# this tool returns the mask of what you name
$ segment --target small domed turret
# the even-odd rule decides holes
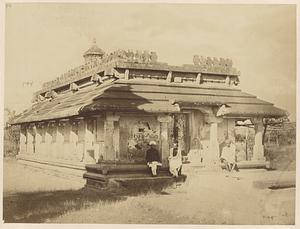
[[[101,60],[103,56],[105,53],[102,49],[98,47],[96,43],[96,39],[93,39],[93,43],[92,47],[87,50],[84,54],[83,56],[85,60],[85,63],[90,62]]]

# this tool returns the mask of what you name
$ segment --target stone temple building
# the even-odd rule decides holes
[[[21,126],[20,147],[18,158],[21,160],[80,169],[88,164],[105,172],[118,168],[145,169],[145,154],[149,141],[156,140],[164,168],[168,168],[168,159],[170,146],[177,140],[185,156],[192,151],[201,152],[201,163],[207,167],[219,161],[220,145],[226,137],[235,140],[234,131],[236,123],[241,121],[250,120],[255,129],[255,135],[253,151],[248,161],[240,162],[242,164],[265,164],[263,140],[263,126],[265,118],[279,118],[285,116],[286,112],[265,101],[238,89],[240,72],[235,69],[230,59],[206,57],[195,55],[190,64],[175,66],[158,61],[158,55],[154,52],[142,51],[128,51],[120,50],[107,54],[95,44],[83,54],[84,64],[68,71],[50,82],[45,82],[40,90],[34,93],[32,106],[17,117],[12,124]]]

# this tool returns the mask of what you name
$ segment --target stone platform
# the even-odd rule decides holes
[[[137,188],[149,189],[149,190],[153,189],[157,186],[161,187],[160,188],[169,186],[177,182],[183,182],[186,180],[186,176],[182,175],[176,178],[172,177],[167,168],[160,168],[157,176],[152,176],[149,169],[146,165],[142,164],[127,164],[107,163],[103,164],[99,163],[101,164],[86,165],[86,172],[83,176],[86,180],[86,188],[94,189],[113,188],[125,188],[132,189]]]

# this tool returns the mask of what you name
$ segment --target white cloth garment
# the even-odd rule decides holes
[[[172,175],[176,177],[178,177],[178,172],[180,169],[182,165],[182,159],[181,150],[182,149],[178,148],[178,152],[176,156],[173,156],[173,152],[174,148],[172,148],[170,149],[169,162],[169,170]]]
[[[227,162],[231,163],[235,163],[236,160],[235,159],[236,154],[235,150],[235,146],[232,144],[228,147],[229,146],[224,146],[222,152],[221,158],[225,159]]]
[[[157,175],[157,166],[161,166],[163,165],[159,162],[155,161],[151,162],[148,162],[147,164],[151,169],[152,174],[155,176]]]

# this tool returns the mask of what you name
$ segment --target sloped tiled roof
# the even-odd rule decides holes
[[[183,83],[153,83],[153,81],[145,81],[123,80],[119,79],[113,82],[98,86],[93,85],[79,90],[78,92],[61,95],[51,101],[47,101],[39,103],[24,113],[14,121],[15,124],[19,123],[39,121],[81,115],[88,115],[89,113],[111,111],[127,111],[152,112],[156,113],[163,112],[171,113],[178,112],[182,109],[195,109],[200,106],[206,105],[219,107],[226,103],[227,108],[224,116],[252,116],[275,117],[280,117],[286,115],[285,111],[275,107],[270,103],[257,98],[257,97],[234,88],[216,88],[184,85]]]

